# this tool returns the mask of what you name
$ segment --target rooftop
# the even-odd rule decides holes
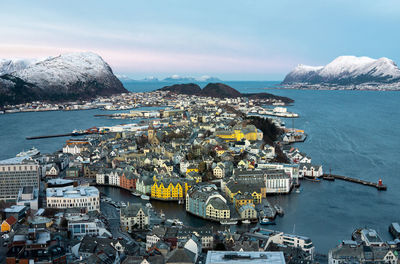
[[[70,198],[89,197],[98,197],[99,195],[99,190],[96,188],[92,186],[83,186],[73,187],[69,186],[67,187],[51,188],[47,188],[46,191],[46,196],[49,197],[59,197]]]
[[[285,260],[284,256],[282,252],[267,252],[249,251],[245,252],[233,251],[208,251],[207,255],[206,264],[212,264],[210,263],[217,264],[232,263],[243,264],[284,264]]]

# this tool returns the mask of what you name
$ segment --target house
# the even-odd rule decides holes
[[[215,178],[220,179],[225,177],[225,164],[221,162],[220,162],[216,164],[214,164],[213,169],[213,174]]]
[[[121,208],[120,215],[121,228],[126,231],[130,233],[131,233],[136,229],[142,229],[140,230],[146,229],[149,225],[149,219],[150,217],[148,208],[141,206],[143,205],[139,203],[135,203],[129,204],[129,202],[127,207]]]
[[[238,212],[242,220],[243,219],[257,219],[257,212],[255,208],[250,204],[247,204],[243,205],[238,208]]]
[[[5,220],[2,222],[1,227],[1,232],[7,232],[11,231],[13,227],[17,222],[17,219],[13,216],[11,216],[9,217]]]
[[[52,165],[46,168],[46,172],[45,173],[46,177],[54,178],[58,177],[58,176],[60,172],[60,170],[56,164],[52,164]]]
[[[316,178],[323,176],[323,170],[321,165],[314,165],[310,163],[299,163],[299,177],[318,177]]]

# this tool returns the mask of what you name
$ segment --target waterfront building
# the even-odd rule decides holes
[[[260,233],[268,236],[268,241],[266,245],[267,248],[269,243],[274,243],[280,245],[288,246],[290,247],[299,248],[309,254],[311,260],[314,258],[315,248],[310,238],[303,236],[288,234],[286,234],[282,232],[271,230],[262,229],[261,228]]]
[[[136,190],[137,177],[135,176],[133,172],[126,170],[122,173],[122,174],[120,178],[120,187],[130,190]]]
[[[22,206],[26,206],[33,210],[37,210],[39,209],[38,202],[39,193],[39,189],[31,186],[25,186],[20,189],[20,190],[17,197],[16,204]]]
[[[213,184],[201,183],[203,184],[196,184],[193,188],[189,190],[186,196],[186,211],[203,218],[208,218],[216,220],[226,219],[230,219],[230,211],[225,198],[217,191],[217,187]]]
[[[146,175],[141,177],[137,180],[136,187],[136,191],[143,194],[151,194],[151,190],[154,183],[154,182],[153,178]]]
[[[188,190],[192,186],[192,182],[188,180],[177,178],[168,178],[158,179],[156,177],[154,183],[151,188],[151,197],[156,199],[167,200],[175,200],[184,199]]]
[[[69,208],[84,208],[88,211],[100,211],[100,202],[99,193],[98,189],[92,186],[81,186],[77,187],[70,187],[48,188],[46,190],[46,197],[47,207],[52,208],[64,209]]]
[[[0,162],[0,200],[16,200],[19,192],[22,187],[27,186],[31,186],[35,188],[39,188],[40,172],[39,166],[36,162],[24,160],[25,161],[21,161],[16,158],[11,159]]]
[[[321,165],[314,165],[310,163],[299,163],[299,176],[302,177],[321,177],[323,174],[323,170]]]
[[[291,189],[292,185],[292,181],[289,175],[287,175],[284,171],[276,172],[278,173],[270,174],[266,175],[265,183],[266,187],[266,193],[289,193]]]
[[[344,240],[341,244],[334,248],[329,251],[328,256],[328,263],[331,264],[363,263],[377,263],[394,264],[398,263],[398,253],[387,246],[367,246],[364,244],[359,244],[355,241],[351,240]]]
[[[237,207],[237,210],[239,214],[241,219],[257,219],[257,212],[255,208],[254,209],[254,205],[250,204],[247,204]]]
[[[149,225],[150,221],[149,220],[150,217],[148,208],[141,206],[143,205],[139,203],[135,203],[129,204],[129,202],[127,207],[125,207],[121,208],[120,215],[120,219],[121,227],[122,229],[127,231],[127,232],[131,233],[136,229],[146,229]]]
[[[208,251],[205,264],[234,264],[238,263],[245,264],[286,264],[283,252],[247,251]]]
[[[265,192],[263,196],[263,185],[258,184],[261,182],[254,180],[249,180],[245,181],[230,179],[224,186],[226,196],[230,198],[231,202],[235,202],[235,195],[241,194],[244,196],[238,196],[237,203],[240,205],[246,204],[250,202],[256,204],[261,203],[263,197],[265,197]],[[245,198],[250,198],[251,202],[249,199],[243,200]]]

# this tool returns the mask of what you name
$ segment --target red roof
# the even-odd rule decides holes
[[[14,216],[10,216],[10,217],[6,219],[6,221],[10,226],[14,225],[17,221],[17,220]]]

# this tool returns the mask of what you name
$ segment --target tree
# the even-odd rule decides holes
[[[207,164],[203,161],[199,163],[199,173],[204,173],[205,172],[207,168]]]

